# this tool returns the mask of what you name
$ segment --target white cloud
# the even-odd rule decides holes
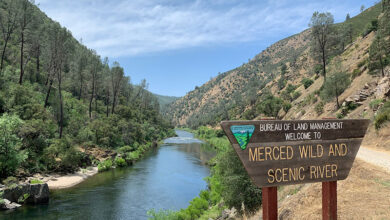
[[[306,28],[312,12],[323,7],[320,3],[297,0],[292,6],[290,1],[283,0],[279,1],[256,1],[220,0],[213,1],[201,0],[192,1],[174,0],[133,0],[129,1],[123,0],[106,1],[100,0],[62,0],[58,1],[38,0],[40,7],[50,17],[58,21],[70,30],[77,39],[82,38],[86,45],[96,50],[103,56],[115,57],[136,55],[197,46],[203,46],[236,42],[243,42],[266,39],[272,36],[283,34],[291,34]],[[331,7],[330,11],[338,11]]]

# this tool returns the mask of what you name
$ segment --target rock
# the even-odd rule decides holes
[[[377,87],[375,89],[375,95],[376,99],[385,99],[390,96],[390,78],[388,77],[383,77],[378,83]]]
[[[235,208],[234,207],[231,209],[224,209],[221,214],[221,217],[217,218],[220,220],[229,219],[234,219],[236,217],[237,213]]]
[[[10,201],[6,199],[4,199],[4,203],[0,204],[0,210],[10,210],[15,209],[21,206],[20,204],[13,202]]]
[[[27,193],[28,197],[24,202],[28,204],[33,204],[48,203],[49,199],[49,189],[47,183],[42,183],[44,184],[22,184],[12,188],[7,188],[3,190],[3,198],[8,200],[12,202],[18,202],[19,198],[23,198]]]

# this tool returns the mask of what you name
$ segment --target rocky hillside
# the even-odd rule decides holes
[[[335,103],[331,101],[322,101],[319,96],[319,90],[323,83],[323,78],[320,73],[322,69],[313,58],[311,38],[311,28],[282,40],[270,46],[247,63],[230,71],[221,74],[177,100],[165,110],[164,114],[170,117],[175,125],[182,126],[197,127],[203,125],[216,126],[222,120],[250,120],[267,116],[277,117],[283,119],[296,119],[330,117],[340,116],[340,112],[344,111],[342,117],[363,117],[370,117],[369,113],[364,113],[370,101],[375,98],[373,95],[379,80],[376,76],[368,74],[368,55],[369,48],[375,36],[375,32],[371,32],[370,26],[373,20],[377,19],[381,12],[381,5],[379,4],[342,23],[334,25],[339,29],[343,29],[348,23],[352,28],[352,39],[335,52],[327,68],[329,73],[340,68],[351,76],[351,86],[340,96],[341,104],[345,100],[348,105],[351,100],[361,106],[353,110],[335,110]],[[356,99],[356,95],[360,97]]]

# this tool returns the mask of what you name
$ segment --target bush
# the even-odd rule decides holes
[[[315,110],[317,114],[317,115],[321,115],[324,111],[324,104],[325,106],[324,102],[320,102],[316,105],[315,106]]]
[[[135,148],[127,145],[122,147],[121,147],[118,149],[117,150],[118,153],[124,154],[135,150]]]
[[[360,69],[357,69],[353,70],[351,77],[353,79],[361,75],[361,73],[362,73]]]
[[[383,99],[375,99],[371,101],[369,105],[371,109],[376,110],[378,109],[380,104],[383,103]]]
[[[314,82],[312,79],[308,78],[303,78],[305,79],[302,79],[301,83],[303,84],[305,89],[309,88]]]
[[[111,159],[106,159],[106,160],[98,164],[98,172],[101,172],[106,171],[110,169],[111,169],[113,164]]]
[[[14,174],[15,171],[19,166],[26,158],[26,154],[20,150],[21,144],[22,146],[22,141],[18,134],[19,129],[23,122],[19,117],[12,115],[5,114],[0,117],[0,179],[8,176]]]
[[[59,172],[73,172],[77,170],[81,166],[86,166],[91,164],[91,160],[86,154],[75,149],[71,142],[71,139],[66,136],[64,138],[58,139],[53,140],[53,142],[49,147],[45,149],[43,158],[48,170]]]
[[[267,116],[270,117],[276,117],[279,111],[283,106],[283,100],[272,95],[268,95],[256,106],[257,113],[262,113]]]
[[[127,164],[125,160],[126,159],[124,159],[121,157],[116,157],[115,162],[116,166],[121,167],[125,167]]]
[[[292,99],[295,100],[301,96],[301,93],[298,91],[294,91],[292,94]]]
[[[126,160],[132,162],[132,161],[136,161],[140,158],[140,154],[138,150],[137,151],[131,152],[126,154]]]
[[[15,186],[19,183],[18,179],[16,177],[10,176],[11,177],[7,177],[4,181],[3,179],[3,183],[6,187],[11,188]]]
[[[31,181],[30,179],[30,184],[43,184],[44,182],[40,180],[36,179],[32,179]]]
[[[374,124],[376,129],[380,129],[386,122],[390,121],[390,101],[387,101],[377,114],[374,119]]]
[[[291,103],[287,102],[284,102],[283,105],[283,109],[286,113],[290,110],[288,109],[291,109],[292,106]]]

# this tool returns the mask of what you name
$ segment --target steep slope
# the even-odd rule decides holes
[[[282,40],[270,46],[247,63],[230,71],[221,74],[171,104],[164,114],[170,117],[175,125],[195,127],[202,125],[215,125],[222,120],[244,119],[248,120],[266,116],[272,116],[282,118],[299,118],[306,114],[295,116],[303,107],[302,103],[307,95],[319,89],[322,84],[322,77],[318,76],[318,66],[312,57],[310,29]],[[346,71],[351,74],[356,68],[357,63],[362,61],[367,55],[367,50],[374,36],[367,36],[363,39],[359,36],[366,31],[372,20],[378,17],[381,11],[380,3],[358,15],[345,22],[351,24],[355,41],[364,40],[365,46],[355,43],[348,45],[346,49],[339,52],[345,60],[341,61],[343,65],[347,66]],[[314,83],[307,92],[301,82],[304,78],[313,80]],[[277,103],[278,107],[274,109],[264,109],[262,105],[266,101]],[[342,23],[335,26],[341,28]],[[309,110],[306,115],[310,115]]]

